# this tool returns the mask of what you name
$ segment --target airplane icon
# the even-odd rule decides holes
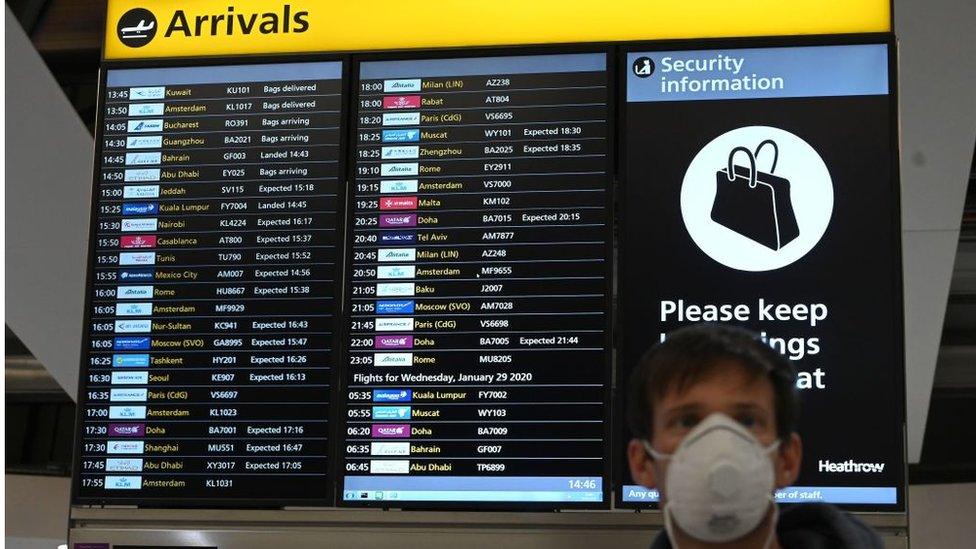
[[[144,19],[134,26],[121,28],[122,38],[123,40],[127,39],[144,38],[148,36],[146,33],[155,27],[155,21],[151,21],[147,24]]]

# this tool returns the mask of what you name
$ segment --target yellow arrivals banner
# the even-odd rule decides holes
[[[702,38],[889,32],[891,28],[890,0],[437,0],[430,2],[378,0],[314,1],[298,0],[109,0],[106,20],[104,58],[123,59],[379,50],[396,49]]]

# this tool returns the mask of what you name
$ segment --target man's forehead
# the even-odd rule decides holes
[[[772,382],[768,377],[746,367],[736,360],[725,360],[702,372],[693,378],[670,383],[657,400],[657,404],[667,408],[677,407],[698,402],[703,403],[721,403],[728,406],[737,405],[756,405],[772,408],[774,398]]]

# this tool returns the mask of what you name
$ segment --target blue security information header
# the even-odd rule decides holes
[[[775,495],[777,503],[816,503],[893,505],[897,503],[897,491],[895,487],[823,487],[794,486],[778,490]],[[659,501],[659,491],[636,485],[624,485],[623,489],[622,500],[628,503],[653,503]]]
[[[627,102],[682,101],[871,95],[888,95],[888,54],[886,45],[859,45],[711,50],[633,52],[627,55]]]

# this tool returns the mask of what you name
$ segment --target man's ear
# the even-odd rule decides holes
[[[636,439],[631,439],[628,446],[628,457],[630,470],[632,479],[639,484],[647,488],[656,488],[656,476],[653,461],[647,453],[640,440]]]
[[[786,441],[781,442],[780,446],[777,452],[778,459],[774,460],[776,471],[776,488],[783,488],[792,485],[796,480],[799,475],[802,457],[802,441],[797,433],[792,433]]]

